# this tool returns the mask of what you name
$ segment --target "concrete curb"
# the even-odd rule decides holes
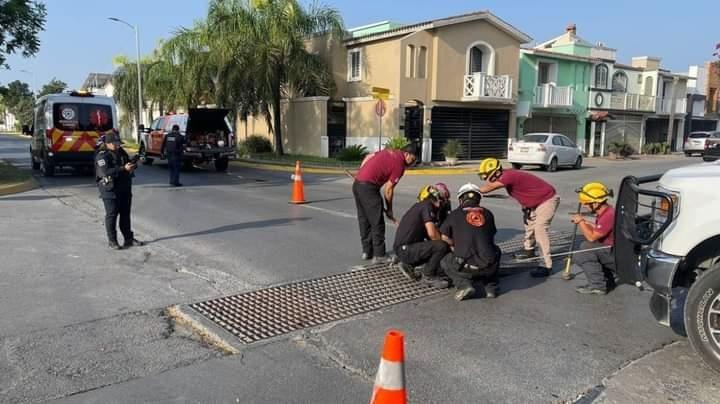
[[[32,177],[25,181],[18,183],[12,184],[5,186],[0,186],[0,196],[5,196],[29,191],[35,189],[39,187],[39,183]]]
[[[456,175],[476,173],[476,168],[466,167],[461,168],[430,168],[410,169],[405,172],[406,175]],[[262,163],[239,160],[231,161],[231,165],[248,168],[254,168],[264,170],[293,173],[294,171],[294,165],[287,165],[276,163]],[[309,167],[303,166],[303,172],[314,174],[346,175],[346,170],[352,172],[357,171],[357,168],[350,168],[346,169],[340,168],[327,168]]]

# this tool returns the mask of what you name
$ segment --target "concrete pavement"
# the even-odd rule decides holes
[[[503,279],[502,294],[496,301],[472,300],[458,304],[447,295],[413,301],[264,343],[247,346],[240,354],[226,357],[162,315],[164,307],[345,271],[359,262],[359,245],[349,178],[305,174],[307,205],[289,205],[290,176],[248,169],[233,169],[227,175],[199,169],[183,174],[184,189],[168,188],[166,167],[140,167],[136,181],[133,217],[139,236],[152,242],[146,247],[114,252],[106,249],[101,221],[102,209],[91,177],[65,176],[41,180],[44,189],[0,199],[0,228],[2,256],[0,278],[0,374],[11,376],[0,378],[0,401],[35,402],[55,398],[78,402],[368,402],[385,329],[397,326],[407,332],[408,386],[412,402],[554,402],[571,400],[592,389],[619,369],[680,338],[654,322],[647,307],[648,293],[624,286],[605,297],[578,296],[571,288],[582,279],[566,283],[556,276],[540,283],[521,273]],[[564,201],[554,228],[570,229],[565,212],[574,209],[574,190],[581,181],[599,180],[617,184],[624,174],[648,174],[696,161],[684,160],[621,162],[575,171],[539,174],[555,183]],[[398,188],[396,213],[400,215],[411,205],[421,184],[443,180],[453,190],[476,175],[446,177],[405,177]],[[503,239],[520,233],[519,207],[506,198],[485,198],[486,205],[495,212]],[[0,157],[28,165],[24,140],[0,136]],[[393,226],[388,226],[388,244],[392,241]]]

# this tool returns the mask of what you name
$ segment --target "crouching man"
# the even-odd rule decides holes
[[[438,288],[446,288],[449,283],[439,276],[440,261],[449,252],[449,246],[443,241],[436,225],[440,204],[440,194],[434,187],[427,187],[428,196],[421,201],[414,204],[405,214],[402,218],[397,229],[394,244],[394,250],[399,262],[398,267],[405,276],[412,280],[419,280]],[[415,267],[423,264],[423,268],[420,274],[416,274]]]
[[[455,300],[461,301],[473,296],[476,290],[473,284],[481,284],[484,289],[487,298],[496,298],[499,279],[498,272],[501,252],[494,239],[497,232],[493,214],[487,209],[480,207],[481,196],[480,189],[477,185],[467,183],[458,190],[459,207],[452,211],[441,227],[442,239],[451,246],[452,252],[446,255],[441,262],[441,267],[456,287]]]

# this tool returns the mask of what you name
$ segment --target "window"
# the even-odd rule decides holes
[[[35,115],[35,122],[34,126],[37,130],[37,128],[42,128],[40,129],[46,128],[45,109],[46,105],[46,101],[42,101],[41,103],[36,106]]]
[[[361,49],[353,49],[348,52],[348,81],[362,81],[362,53]]]
[[[544,143],[547,141],[548,137],[547,135],[527,135],[523,136],[522,140],[529,143]]]
[[[605,89],[607,88],[608,72],[608,68],[605,64],[601,64],[596,66],[595,71],[595,88]]]
[[[564,146],[562,141],[561,138],[562,137],[556,136],[552,138],[552,141],[553,145],[560,146]]]
[[[408,45],[406,50],[405,67],[405,76],[409,78],[415,77],[415,45]]]
[[[483,71],[483,51],[478,47],[476,46],[471,49],[470,58],[469,70],[469,74],[471,74]]]
[[[653,86],[653,78],[648,76],[648,77],[645,78],[644,93],[644,95],[649,96],[653,95],[652,94]]]
[[[560,138],[563,145],[563,146],[567,147],[574,148],[576,147],[575,143],[565,136],[561,136],[558,138]]]
[[[417,77],[422,79],[426,78],[427,55],[427,47],[421,46],[419,50],[417,61],[418,65],[417,70]]]
[[[55,128],[67,131],[107,131],[113,128],[112,109],[109,105],[72,103],[58,103],[53,105],[53,123]]]
[[[623,93],[627,91],[627,87],[628,79],[626,74],[622,71],[618,71],[613,75],[612,84],[612,90],[618,92],[623,92]]]
[[[538,85],[550,84],[554,84],[556,81],[556,77],[557,67],[555,63],[539,62],[538,65]]]
[[[494,75],[495,53],[494,49],[488,44],[482,41],[478,41],[468,46],[466,57],[466,74],[470,75],[481,72],[490,75]]]
[[[157,130],[159,126],[159,119],[155,119],[152,123],[150,127],[151,130]]]

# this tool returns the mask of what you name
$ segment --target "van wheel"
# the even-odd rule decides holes
[[[148,157],[147,157],[145,145],[144,143],[141,143],[138,152],[139,158],[142,164],[145,165],[150,165],[153,163],[153,159]]]
[[[229,164],[229,160],[226,158],[222,158],[220,159],[216,159],[214,163],[215,165],[216,171],[221,172],[225,172],[227,169]]]
[[[39,170],[40,168],[40,163],[36,161],[36,160],[33,154],[32,149],[30,149],[30,153],[31,163],[32,170]]]
[[[41,172],[44,177],[50,177],[54,176],[55,170],[55,169],[54,165],[50,164],[45,160],[47,159],[43,159],[40,164],[39,168]]]
[[[549,164],[546,167],[545,165],[545,170],[549,172],[555,172],[557,169],[558,162],[556,157],[553,157]]]
[[[692,153],[690,152],[685,152],[685,156],[687,157],[691,157],[692,155]]]
[[[684,311],[684,322],[689,341],[694,349],[708,365],[720,373],[720,264],[716,263],[711,269],[704,271],[691,287],[688,293]]]
[[[518,169],[518,170],[522,168],[523,166],[522,164],[516,163],[512,163],[513,170],[514,169]]]
[[[194,168],[194,164],[192,160],[184,160],[182,164],[182,169],[186,171],[192,170]]]

